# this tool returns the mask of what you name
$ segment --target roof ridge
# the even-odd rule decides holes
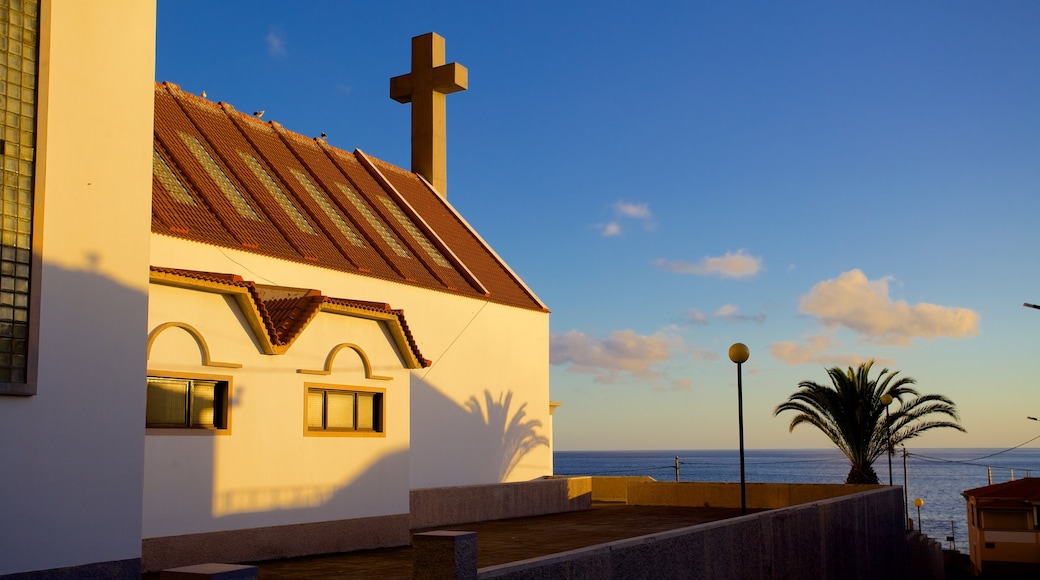
[[[159,180],[153,181],[152,230],[155,234],[388,281],[529,310],[547,311],[545,306],[488,245],[420,175],[356,149],[350,151],[288,129],[273,120],[264,121],[225,102],[215,103],[168,82],[156,83],[155,148],[172,171],[155,170]],[[167,187],[178,184],[197,205],[190,206]],[[430,195],[442,201],[433,204]],[[341,192],[337,184],[351,190]]]

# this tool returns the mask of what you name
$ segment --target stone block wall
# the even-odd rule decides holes
[[[840,580],[899,579],[908,577],[909,565],[903,518],[902,493],[899,487],[882,487],[859,493],[611,543],[530,560],[479,569],[479,578],[519,580],[542,578],[598,578],[603,580],[659,577],[676,578],[745,578],[752,579],[811,578]]]

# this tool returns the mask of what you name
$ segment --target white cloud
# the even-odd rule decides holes
[[[618,201],[614,205],[615,214],[621,217],[633,218],[634,219],[648,220],[652,219],[652,215],[646,203],[638,204],[623,202]]]
[[[935,339],[940,337],[961,338],[978,333],[979,315],[970,309],[941,306],[927,303],[911,305],[904,301],[893,301],[888,294],[888,278],[870,281],[862,271],[855,269],[841,274],[838,278],[817,283],[800,300],[799,312],[815,316],[826,328],[844,327],[854,331],[879,344],[908,345],[913,338]]]
[[[733,305],[722,305],[714,314],[714,316],[719,317],[724,317],[733,315],[737,312],[738,308]]]
[[[286,40],[285,39],[284,34],[278,31],[272,30],[265,37],[265,42],[267,46],[269,55],[276,57],[283,57],[287,56]]]
[[[620,224],[616,222],[611,222],[600,226],[601,230],[601,235],[606,237],[620,235],[622,232]]]
[[[713,315],[714,317],[721,318],[738,322],[754,322],[760,324],[764,322],[766,318],[765,313],[754,315],[745,315],[739,314],[739,308],[734,305],[728,304],[719,308]]]
[[[631,329],[612,332],[604,339],[596,338],[573,329],[566,333],[550,335],[550,363],[556,365],[569,365],[569,372],[593,374],[597,383],[613,383],[625,375],[640,379],[657,379],[661,374],[652,368],[655,365],[672,359],[672,351],[683,347],[682,338],[660,332],[650,335],[640,335]]]
[[[686,311],[685,316],[686,321],[693,324],[697,324],[702,325],[707,323],[707,318],[704,313],[699,310],[700,309],[692,308]]]
[[[807,344],[802,344],[792,341],[784,341],[771,344],[769,348],[771,356],[787,364],[796,365],[812,363],[828,367],[856,367],[867,360],[874,359],[879,365],[888,366],[893,364],[892,359],[874,356],[868,357],[846,353],[829,353],[824,351],[836,346],[831,336],[821,336],[807,337]]]
[[[695,263],[681,261],[674,261],[670,262],[662,258],[655,261],[654,265],[658,268],[681,274],[689,274],[706,276],[713,275],[725,278],[739,278],[751,276],[758,273],[762,268],[762,259],[748,254],[742,249],[735,252],[728,252],[722,257],[705,257]]]
[[[695,360],[719,360],[719,354],[711,350],[700,348],[696,349],[692,352],[692,358]]]
[[[615,236],[619,235],[623,233],[621,222],[623,220],[636,220],[643,224],[644,229],[651,230],[656,227],[652,214],[646,203],[632,203],[619,201],[612,204],[613,212],[616,219],[605,224],[600,224],[596,226],[604,237]]]

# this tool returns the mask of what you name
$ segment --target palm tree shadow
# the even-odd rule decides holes
[[[465,405],[472,416],[485,424],[488,433],[501,434],[499,441],[487,441],[492,445],[498,445],[491,456],[500,458],[498,469],[499,481],[504,481],[521,461],[523,457],[538,447],[543,446],[550,447],[550,441],[546,436],[538,434],[538,429],[542,427],[541,421],[533,419],[525,420],[527,403],[519,406],[510,419],[509,414],[513,392],[501,393],[496,401],[489,390],[484,390],[484,408],[476,396],[471,396]]]

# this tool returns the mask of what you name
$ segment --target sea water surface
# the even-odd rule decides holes
[[[964,553],[968,553],[967,540],[966,504],[961,492],[986,485],[992,472],[992,484],[1040,475],[1040,448],[996,449],[965,448],[961,449],[907,449],[904,467],[903,449],[897,449],[897,455],[892,458],[892,477],[894,485],[903,485],[905,476],[910,516],[916,523],[919,516],[913,503],[916,497],[925,501],[919,512],[923,532],[947,548],[952,546]],[[676,457],[679,463],[678,481],[725,482],[740,482],[738,450],[663,450],[659,451],[560,451],[554,452],[555,474],[560,475],[648,475],[660,481],[676,481]],[[748,483],[844,483],[849,467],[848,460],[836,449],[807,449],[803,450],[745,450],[745,478]],[[884,456],[875,461],[874,468],[883,484],[889,481],[888,458]]]

